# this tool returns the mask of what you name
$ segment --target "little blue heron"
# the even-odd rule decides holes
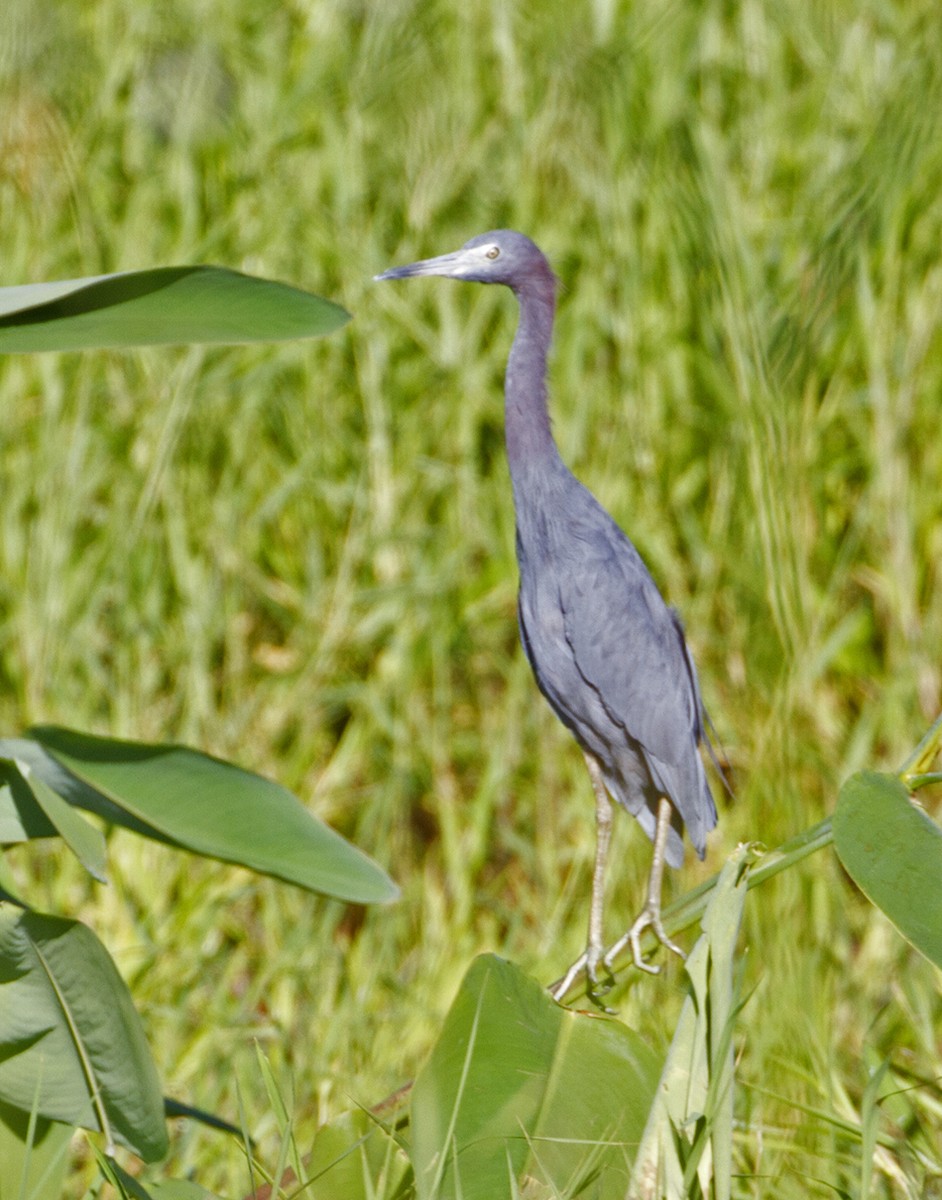
[[[599,965],[609,974],[614,957],[630,944],[636,966],[653,973],[659,969],[643,960],[639,936],[649,927],[666,948],[684,957],[663,929],[660,906],[664,862],[678,868],[684,859],[683,827],[701,859],[717,813],[697,746],[707,740],[696,672],[677,614],[666,605],[637,550],[608,513],[562,462],[552,435],[547,405],[546,368],[554,321],[556,278],[540,249],[521,233],[499,230],[474,237],[458,251],[385,271],[377,280],[432,276],[507,285],[517,296],[521,315],[507,365],[505,384],[505,435],[516,517],[516,548],[520,574],[518,617],[522,642],[540,690],[582,749],[596,797],[597,838],[587,949],[552,991],[559,1000],[584,968],[592,996],[600,992]],[[628,933],[606,952],[603,939],[603,889],[612,818],[611,796],[637,818],[654,847],[645,904]]]

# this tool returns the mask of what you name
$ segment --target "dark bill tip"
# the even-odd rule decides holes
[[[374,281],[379,281],[402,278],[408,277],[411,273],[411,264],[410,266],[394,267],[374,276]]]

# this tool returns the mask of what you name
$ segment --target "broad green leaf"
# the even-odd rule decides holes
[[[68,770],[37,741],[29,738],[0,738],[0,773],[3,759],[27,763],[34,776],[41,779],[58,795],[67,800],[70,805],[96,814],[106,821],[146,837],[176,846],[177,842],[90,786]],[[30,833],[29,837],[44,836],[55,836],[56,830],[41,811],[32,794],[28,793],[28,802],[40,817],[46,833]],[[22,791],[29,792],[17,771],[16,776]],[[2,810],[3,793],[0,789],[0,814]]]
[[[869,771],[854,775],[842,786],[832,821],[835,847],[843,866],[868,898],[884,913],[908,941],[938,967],[942,968],[942,830],[927,814],[913,804],[903,783],[895,776]]]
[[[0,1102],[0,1198],[15,1200],[48,1200],[65,1194],[65,1178],[69,1163],[69,1143],[74,1130],[72,1126],[54,1122]]]
[[[590,1179],[596,1179],[592,1194],[603,1200],[623,1200],[632,1163],[656,1089],[659,1064],[654,1054],[634,1032],[615,1019],[565,1009],[556,1004],[540,984],[493,954],[475,959],[446,1018],[441,1035],[415,1085],[412,1101],[413,1160],[419,1198],[458,1197],[468,1200],[510,1196],[525,1173],[563,1194],[574,1195]]]
[[[151,745],[94,737],[55,727],[39,727],[30,731],[35,742],[60,768],[64,767],[82,786],[76,791],[63,789],[54,772],[44,772],[34,756],[29,760],[36,774],[72,802],[110,819],[195,852],[242,865],[308,889],[356,903],[388,902],[398,896],[398,889],[374,861],[311,815],[294,795],[276,783],[189,748],[175,745]]]
[[[15,764],[22,778],[45,815],[68,846],[87,870],[100,881],[105,882],[107,878],[105,871],[106,855],[105,839],[101,832],[82,818],[70,804],[33,773],[28,762],[21,760]]]
[[[654,1200],[672,1200],[675,1196],[702,1195],[728,1200],[731,1189],[733,1110],[733,1062],[732,1031],[736,1011],[734,981],[735,950],[748,883],[747,867],[753,855],[748,845],[738,848],[723,866],[703,918],[701,935],[687,959],[686,970],[692,987],[685,1001],[634,1166],[630,1196],[643,1195]]]
[[[317,296],[282,283],[219,267],[198,265],[134,271],[70,280],[0,288],[0,352],[54,351],[167,344],[212,343],[240,343],[306,338],[331,332],[344,324],[350,317],[342,308]]]
[[[0,1101],[27,1111],[35,1110],[45,1118],[101,1131],[109,1145],[118,1140],[148,1162],[164,1156],[168,1145],[159,1082],[131,996],[107,952],[89,928],[77,922],[22,910],[8,903],[0,903]]]

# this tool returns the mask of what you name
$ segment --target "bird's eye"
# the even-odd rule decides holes
[[[493,260],[499,257],[500,253],[499,247],[495,246],[491,246],[486,252],[486,258]]]

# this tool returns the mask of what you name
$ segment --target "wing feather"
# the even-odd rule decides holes
[[[580,539],[579,567],[562,575],[560,588],[565,634],[581,677],[595,690],[610,719],[642,747],[654,784],[671,799],[686,824],[693,845],[702,852],[706,832],[716,824],[716,813],[697,747],[702,736],[701,705],[696,675],[678,616],[665,603],[635,547],[611,519],[602,527],[596,519]]]

